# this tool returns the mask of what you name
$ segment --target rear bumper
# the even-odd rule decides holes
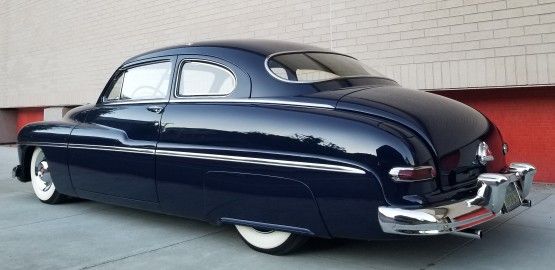
[[[381,206],[378,210],[378,217],[381,228],[386,233],[409,235],[432,235],[450,233],[466,229],[490,220],[509,211],[505,206],[505,199],[509,185],[515,185],[521,205],[531,205],[530,201],[525,198],[529,193],[536,170],[534,166],[524,163],[512,163],[509,167],[509,173],[504,174],[494,173],[486,173],[479,175],[477,180],[480,187],[475,197],[460,202],[431,208],[419,209],[406,209],[387,206]]]

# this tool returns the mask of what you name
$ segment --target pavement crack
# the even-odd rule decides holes
[[[465,242],[459,246],[448,252],[444,254],[434,261],[428,264],[424,267],[420,268],[420,270],[424,270],[434,266],[441,261],[455,253],[461,249],[467,246],[473,242],[477,240],[473,239],[469,239],[469,240]]]
[[[456,248],[446,253],[437,259],[432,262],[428,264],[424,267],[420,268],[420,270],[424,270],[434,266],[436,265],[443,260],[448,257],[455,253],[461,249],[469,245],[473,242],[478,241],[475,239],[470,239],[462,244]],[[526,209],[511,217],[510,217],[503,221],[498,224],[494,225],[490,228],[489,228],[485,231],[491,231],[506,223],[512,219],[516,217],[529,210],[529,208],[526,208]],[[537,202],[536,205],[537,205],[548,198],[554,195],[549,195],[542,199]]]
[[[175,246],[196,240],[209,236],[217,234],[226,231],[225,229],[221,229],[221,230],[216,231],[205,234],[189,239],[173,243],[163,246],[148,250],[136,253],[121,257],[107,260],[96,264],[87,266],[80,268],[80,270],[91,269],[100,266],[119,261],[138,256],[158,251],[167,248]]]
[[[47,222],[65,219],[77,216],[88,214],[92,212],[97,212],[109,209],[114,208],[113,206],[109,206],[107,207],[91,209],[90,209],[80,212],[71,215],[54,218],[48,219],[44,219],[32,222],[17,225],[5,227],[1,227],[0,230],[8,230],[20,227],[32,225]]]

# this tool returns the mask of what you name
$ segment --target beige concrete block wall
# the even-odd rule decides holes
[[[287,40],[313,44],[354,55],[408,87],[423,89],[555,84],[555,0],[322,0],[254,0],[178,1],[174,0],[150,1],[14,1],[2,0],[0,7],[0,108],[81,104],[94,101],[111,73],[125,59],[142,52],[164,46],[210,39],[245,38],[259,38]]]
[[[12,109],[0,109],[0,144],[12,143],[16,141],[17,135],[16,127],[17,125],[17,111]]]
[[[48,108],[44,108],[43,116],[43,120],[46,121],[58,121],[62,120],[64,116],[71,108],[69,107],[46,107]]]

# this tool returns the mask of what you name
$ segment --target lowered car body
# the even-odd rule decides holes
[[[463,231],[522,205],[531,204],[526,198],[536,170],[533,166],[525,163],[505,164],[506,145],[495,125],[477,111],[461,103],[429,93],[402,88],[397,83],[362,65],[356,59],[315,47],[292,43],[269,41],[211,41],[161,49],[130,58],[114,73],[96,103],[72,109],[62,121],[29,124],[20,131],[18,139],[20,163],[13,171],[21,181],[36,181],[35,192],[83,198],[154,211],[221,224],[236,225],[243,239],[256,250],[276,254],[286,253],[302,243],[301,239],[308,236],[373,240],[408,235],[430,235]],[[273,244],[263,238],[269,235],[282,239]],[[43,202],[58,202],[50,196],[45,200],[39,196]]]

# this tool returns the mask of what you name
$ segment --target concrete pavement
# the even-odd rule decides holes
[[[286,256],[278,257],[258,253],[246,247],[231,228],[214,226],[200,222],[137,210],[86,201],[75,202],[52,206],[41,203],[34,197],[30,183],[24,184],[10,179],[11,169],[17,162],[16,148],[1,146],[0,151],[0,253],[0,269],[265,269],[508,269],[553,269],[555,262],[555,188],[547,186],[535,186],[531,196],[534,206],[528,209],[522,207],[511,213],[482,226],[486,231],[482,240],[474,240],[452,236],[444,236],[385,242],[380,241],[372,242],[344,240],[312,240],[302,251]]]

